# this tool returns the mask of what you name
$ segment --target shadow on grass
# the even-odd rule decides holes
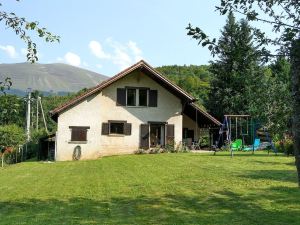
[[[244,171],[246,172],[242,175],[240,175],[240,177],[253,179],[260,180],[268,180],[286,182],[290,182],[296,184],[297,184],[297,176],[296,167],[295,170],[258,170]]]
[[[267,161],[253,160],[252,162],[257,164],[268,165],[275,165],[273,166],[281,165],[294,166],[295,168],[295,162],[278,162],[272,161],[274,162]]]
[[[279,153],[277,155],[274,153],[272,152],[271,151],[269,155],[267,152],[263,151],[259,152],[255,152],[253,155],[252,152],[246,152],[238,151],[234,151],[233,154],[233,158],[236,157],[271,157],[283,157],[283,156],[287,157],[283,154]],[[215,155],[213,151],[211,153],[195,154],[192,155],[207,156],[214,156],[214,157],[218,156],[222,156],[222,157],[226,156],[231,157],[231,155],[229,151],[222,151],[216,152],[216,154]]]
[[[192,195],[175,195],[169,194],[158,197],[140,196],[133,198],[126,197],[114,198],[105,201],[83,198],[72,198],[64,200],[48,199],[49,200],[24,199],[21,201],[0,202],[0,224],[110,224],[236,224],[240,225],[247,224],[276,224],[280,225],[287,224],[296,224],[300,219],[300,213],[299,209],[300,201],[300,191],[296,188],[291,188],[283,187],[281,188],[267,190],[259,194],[247,195],[240,195],[231,191],[214,192],[210,196]]]

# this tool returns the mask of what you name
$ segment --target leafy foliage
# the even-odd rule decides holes
[[[7,147],[15,147],[17,146],[25,143],[26,137],[23,129],[20,127],[14,124],[10,125],[0,126],[0,146]]]
[[[187,66],[185,65],[183,66],[173,65],[171,66],[164,66],[156,68],[158,71],[166,76],[176,84],[195,97],[200,101],[197,102],[203,106],[207,100],[208,96],[209,87],[210,87],[211,74],[209,71],[209,66],[204,65],[200,66],[192,65]]]
[[[2,10],[0,10],[0,20],[4,23],[6,28],[13,30],[17,36],[27,44],[27,60],[33,63],[37,61],[37,59],[38,61],[36,44],[32,39],[27,33],[27,31],[31,31],[35,32],[38,37],[42,38],[47,42],[59,42],[60,38],[60,37],[52,34],[45,28],[39,26],[39,22],[35,21],[29,21],[22,17],[17,16],[15,13],[11,12],[10,13]],[[2,6],[1,2],[0,4],[0,8]]]
[[[260,120],[269,131],[270,133],[275,134],[282,140],[285,132],[290,132],[291,127],[292,107],[291,84],[289,77],[290,71],[290,64],[287,60],[283,58],[279,58],[278,60],[269,66],[264,69],[264,73],[261,77],[261,81],[259,86],[255,89],[254,89],[250,98],[249,112],[258,120]]]
[[[219,12],[224,15],[230,11],[236,12],[245,16],[248,21],[257,21],[269,24],[273,29],[274,33],[279,33],[279,37],[275,38],[271,38],[267,36],[264,32],[256,28],[254,28],[256,35],[257,40],[262,46],[270,44],[274,45],[279,47],[279,54],[284,55],[289,55],[291,45],[293,41],[297,39],[300,32],[300,2],[296,0],[286,1],[288,0],[271,0],[273,1],[263,0],[256,1],[250,0],[221,0],[220,5],[216,7]],[[265,56],[271,56],[270,51],[269,54],[265,54]]]
[[[22,127],[25,123],[24,119],[26,114],[25,103],[24,99],[14,95],[3,95],[1,96],[0,97],[0,106],[1,104],[0,111],[0,125],[16,124],[17,125]]]
[[[5,90],[9,90],[12,85],[11,78],[7,77],[6,77],[4,81],[0,81],[0,94],[1,92],[5,94]]]
[[[268,45],[273,45],[278,48],[276,56],[289,57],[291,62],[291,72],[292,86],[291,90],[292,102],[292,126],[294,142],[294,150],[298,175],[298,184],[300,188],[300,116],[299,112],[300,108],[300,92],[299,88],[300,84],[300,22],[300,2],[296,0],[286,1],[288,0],[260,0],[256,1],[252,0],[220,0],[220,5],[215,8],[223,15],[234,12],[244,15],[247,21],[253,21],[266,23],[270,25],[274,32],[278,34],[278,37],[274,38],[268,37],[265,32],[257,28],[252,28],[255,40],[258,43],[257,50],[266,62],[272,55],[269,49],[267,49]],[[188,34],[193,36],[196,40],[204,41],[204,46],[211,43],[209,47],[211,49],[213,56],[214,43],[207,37],[201,29],[196,29],[190,26],[187,29],[191,30]]]

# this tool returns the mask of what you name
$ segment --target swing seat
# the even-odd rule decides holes
[[[232,141],[230,148],[231,146],[231,150],[236,151],[243,149],[242,148],[242,139],[236,139],[233,143]]]
[[[254,148],[254,151],[258,150],[260,147],[260,139],[255,139],[254,142],[254,144],[249,146],[244,147],[243,150],[244,151],[253,151]]]

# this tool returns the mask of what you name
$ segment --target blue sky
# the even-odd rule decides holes
[[[13,11],[18,15],[34,21],[39,21],[41,26],[46,28],[53,33],[61,36],[61,43],[46,43],[38,39],[34,39],[38,47],[40,63],[66,63],[94,71],[106,75],[111,76],[139,60],[144,59],[154,67],[163,65],[206,64],[212,59],[208,50],[197,45],[196,41],[187,36],[185,28],[189,22],[200,27],[213,37],[219,37],[220,29],[224,26],[226,17],[219,15],[214,6],[218,4],[219,0],[202,1],[198,0],[114,0],[105,1],[101,0],[45,0],[41,1],[35,0],[24,0],[17,2],[13,1],[2,1],[2,10]],[[4,28],[3,24],[0,24],[0,63],[14,63],[26,61],[25,52],[26,45],[15,36],[13,32]]]

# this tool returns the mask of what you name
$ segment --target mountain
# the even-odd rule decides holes
[[[69,65],[60,63],[48,64],[41,64],[37,63],[33,64],[29,63],[18,63],[14,64],[0,64],[0,80],[10,77],[13,83],[11,88],[13,93],[20,95],[26,92],[29,87],[33,90],[38,90],[45,93],[60,93],[76,92],[84,88],[88,88],[94,86],[103,81],[107,79],[108,77],[91,71]]]

